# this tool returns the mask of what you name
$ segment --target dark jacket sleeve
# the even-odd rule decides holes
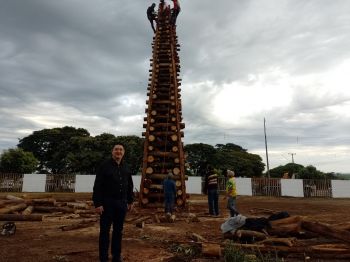
[[[97,172],[93,188],[93,192],[92,199],[95,207],[98,207],[103,205],[103,171],[102,167],[100,167]]]
[[[127,195],[127,200],[128,204],[131,204],[134,200],[134,195],[133,190],[134,186],[133,183],[132,176],[129,172],[128,190]]]

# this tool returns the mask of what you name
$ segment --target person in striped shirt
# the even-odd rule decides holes
[[[218,176],[215,172],[213,168],[214,167],[208,166],[208,170],[206,175],[205,184],[205,192],[208,196],[208,200],[209,214],[214,216],[218,216],[219,214],[219,207],[218,202],[219,198],[218,189]]]

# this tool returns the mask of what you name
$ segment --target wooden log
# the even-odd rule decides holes
[[[266,245],[266,244],[270,245],[281,244],[289,247],[294,246],[295,238],[268,238],[261,241],[257,242],[257,244],[262,244]]]
[[[151,167],[147,167],[146,170],[146,174],[152,174],[153,172],[153,168]]]
[[[0,214],[0,221],[42,221],[42,215],[34,214],[27,215],[19,214]]]
[[[23,203],[26,201],[24,200],[20,200],[15,199],[11,200],[1,200],[0,203],[0,207],[4,207],[7,206],[11,204],[16,204]]]
[[[81,209],[78,209],[74,210],[75,215],[76,214],[79,214],[81,216],[85,214],[96,214],[96,210],[94,209],[89,209],[85,210]]]
[[[154,156],[150,155],[147,157],[147,162],[151,163],[154,162],[154,158],[155,160]],[[153,146],[152,149],[153,151]]]
[[[235,233],[235,235],[239,238],[245,237],[249,237],[253,238],[257,240],[263,240],[267,238],[267,236],[263,233],[257,231],[247,230],[237,230]]]
[[[275,225],[266,231],[271,235],[283,237],[287,237],[291,235],[296,235],[300,234],[301,230],[301,223],[297,223],[293,224],[287,224]]]
[[[54,206],[55,206],[56,202],[57,201],[53,198],[44,198],[42,199],[32,199],[33,204],[36,205]]]
[[[24,199],[16,196],[10,195],[6,195],[5,199],[8,200],[15,200],[24,202]]]
[[[175,175],[179,175],[180,173],[180,168],[176,167],[173,169],[173,174]]]
[[[22,215],[29,215],[33,212],[34,208],[34,206],[28,206],[23,212],[22,210]]]
[[[350,222],[343,222],[345,223],[341,223],[333,225],[332,226],[333,228],[341,230],[348,230],[349,232],[350,228]]]
[[[207,242],[207,240],[202,236],[196,233],[191,232],[187,232],[186,235],[187,237],[196,242]]]
[[[88,209],[89,207],[86,203],[78,202],[69,202],[68,201],[67,206],[75,209]]]
[[[202,253],[204,256],[211,257],[221,257],[222,252],[221,251],[221,246],[219,244],[213,243],[202,243]]]
[[[332,227],[329,225],[318,222],[306,221],[302,221],[301,226],[302,224],[302,227],[308,230],[319,234],[327,237],[331,237],[337,239],[350,243],[350,233],[349,231],[336,229]]]
[[[67,207],[59,207],[43,206],[34,206],[34,210],[38,212],[50,213],[57,212],[70,213],[74,213],[74,209]]]
[[[11,206],[3,207],[5,208],[0,208],[0,214],[6,214],[18,211],[20,211],[26,208],[27,206],[27,204],[23,203],[22,203],[15,205]]]
[[[140,218],[139,218],[133,222],[135,223],[133,224],[136,224],[140,222],[147,221],[145,220],[151,219],[151,216],[144,216]]]
[[[94,225],[94,224],[97,220],[97,218],[92,218],[94,219],[85,219],[81,221],[68,225],[61,226],[59,227],[62,231],[66,231],[78,229],[89,227]]]
[[[149,187],[150,189],[154,189],[163,190],[163,185],[153,184],[152,183]]]
[[[349,245],[337,243],[338,244],[324,244],[314,245],[309,248],[311,251],[316,252],[322,252],[332,254],[336,254],[343,253],[350,254],[350,247]]]
[[[270,221],[270,224],[272,227],[280,225],[291,224],[300,223],[303,218],[302,216],[291,216],[286,218],[285,218],[272,221]]]
[[[162,157],[167,157],[174,158],[178,157],[178,153],[169,152],[153,151],[149,153],[150,155]]]

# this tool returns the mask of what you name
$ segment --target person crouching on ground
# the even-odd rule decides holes
[[[227,175],[228,179],[226,185],[226,190],[227,204],[227,208],[228,208],[230,212],[230,216],[232,217],[239,214],[237,211],[236,206],[236,198],[237,194],[236,187],[235,175],[234,171],[228,170],[227,171]]]

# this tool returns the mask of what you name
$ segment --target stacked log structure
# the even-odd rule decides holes
[[[182,121],[182,110],[180,89],[181,81],[179,77],[180,69],[180,62],[178,54],[179,49],[178,39],[176,35],[176,26],[170,24],[170,9],[164,9],[162,1],[159,5],[157,24],[157,29],[153,39],[151,64],[149,82],[147,90],[146,113],[145,122],[143,127],[147,130],[141,134],[145,137],[143,161],[142,176],[140,190],[140,204],[144,207],[155,205],[163,204],[163,190],[162,181],[171,173],[176,183],[177,194],[175,202],[177,206],[182,207],[186,206],[186,198],[184,158],[184,154],[182,138],[184,134],[182,130],[186,127]]]

